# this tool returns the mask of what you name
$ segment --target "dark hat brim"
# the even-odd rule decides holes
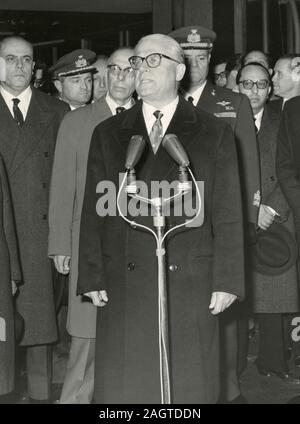
[[[252,269],[260,274],[272,276],[281,275],[290,269],[296,262],[298,254],[297,249],[297,245],[295,239],[289,230],[281,224],[275,222],[266,230],[258,230],[255,234],[252,233],[250,256]]]

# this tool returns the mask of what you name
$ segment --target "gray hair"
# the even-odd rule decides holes
[[[183,50],[177,41],[170,37],[164,34],[151,34],[146,36],[145,36],[140,39],[135,48],[136,49],[139,47],[142,42],[150,40],[151,41],[156,41],[164,45],[170,53],[171,57],[177,60],[181,63],[184,63],[185,59],[184,58],[184,54]]]

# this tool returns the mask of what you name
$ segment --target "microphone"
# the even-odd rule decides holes
[[[189,160],[186,152],[179,140],[177,136],[174,134],[166,134],[163,140],[162,139],[162,144],[165,149],[168,153],[178,165],[184,168],[188,167],[189,165]]]
[[[162,144],[165,149],[172,158],[179,166],[179,184],[178,186],[179,190],[185,192],[191,190],[191,184],[188,178],[187,171],[186,169],[189,165],[189,159],[185,150],[178,138],[175,134],[166,134],[162,142]]]
[[[135,166],[139,160],[145,148],[145,141],[142,135],[133,135],[130,140],[127,150],[126,157],[125,168],[130,171],[134,169]]]
[[[125,191],[129,194],[133,194],[131,195],[137,194],[139,190],[137,186],[135,172],[134,167],[138,162],[145,148],[145,141],[142,135],[135,135],[131,137],[131,138],[127,149],[125,167],[128,173],[127,181],[127,185]]]

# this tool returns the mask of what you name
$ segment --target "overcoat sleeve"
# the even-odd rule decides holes
[[[243,197],[246,203],[244,206],[245,213],[245,217],[248,222],[257,223],[258,213],[258,204],[254,205],[257,192],[261,193],[260,168],[259,151],[256,136],[255,129],[251,107],[248,98],[243,95],[237,113],[235,131],[235,135],[237,142],[237,147],[239,151],[240,171],[242,182],[245,192]]]
[[[73,213],[76,189],[76,142],[78,135],[76,138],[76,126],[70,117],[71,114],[67,114],[60,127],[58,133],[54,158],[51,181],[49,207],[49,233],[48,256],[61,255],[71,256],[71,241]]]
[[[282,222],[286,221],[289,215],[290,211],[290,209],[280,187],[279,183],[276,183],[273,190],[272,191],[266,198],[267,199],[263,199],[262,203],[267,205],[268,206],[269,206],[279,214],[279,217],[277,214],[275,217],[276,222]]]
[[[93,133],[89,151],[86,182],[81,218],[79,248],[79,258],[77,294],[83,294],[92,291],[104,290],[106,287],[105,276],[102,255],[102,230],[105,218],[98,216],[96,211],[97,201],[100,197],[97,193],[97,187],[98,183],[107,179],[106,174],[106,170],[104,158],[102,152],[102,139],[97,126]]]
[[[20,267],[19,257],[17,241],[14,218],[9,187],[5,169],[2,157],[0,155],[0,170],[1,182],[3,201],[3,225],[10,258],[10,265],[11,279],[17,281],[21,281],[22,277]]]
[[[243,225],[241,193],[236,148],[232,132],[230,127],[226,127],[221,141],[216,152],[215,167],[215,176],[213,190],[212,221],[212,228],[214,239],[213,287],[213,291],[219,291],[226,292],[237,295],[240,300],[244,297],[244,248]]]
[[[296,233],[300,235],[300,182],[298,170],[296,165],[292,143],[289,132],[289,123],[287,111],[284,109],[280,125],[277,142],[276,165],[277,178],[288,203],[293,211],[296,229]],[[300,253],[300,240],[298,236],[298,249]]]

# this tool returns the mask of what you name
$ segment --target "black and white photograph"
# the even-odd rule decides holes
[[[100,420],[139,421],[146,419],[198,419],[204,405],[236,405],[265,405],[300,404],[300,0],[0,0],[0,411],[6,405],[91,405],[95,422]],[[56,417],[61,407],[54,407]]]

